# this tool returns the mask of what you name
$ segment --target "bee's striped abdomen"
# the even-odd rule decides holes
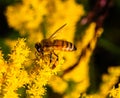
[[[76,49],[75,45],[70,42],[63,40],[55,40],[54,39],[53,44],[54,49],[58,50],[69,51],[75,51]]]

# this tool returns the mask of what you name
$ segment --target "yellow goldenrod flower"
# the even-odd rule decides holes
[[[24,39],[18,39],[18,41],[17,41],[15,46],[12,49],[11,54],[9,54],[9,59],[5,62],[7,62],[5,66],[2,67],[6,68],[6,71],[5,72],[1,72],[2,70],[1,68],[0,71],[1,73],[0,74],[2,74],[1,76],[1,80],[3,80],[1,86],[1,92],[2,90],[1,94],[6,98],[8,98],[8,96],[12,98],[12,97],[17,98],[18,98],[18,96],[17,92],[18,88],[22,87],[24,84],[28,83],[28,75],[26,71],[24,69],[24,64],[28,57],[30,52],[28,47],[26,45],[24,41],[26,40]],[[6,65],[7,67],[7,68],[5,67]],[[2,64],[4,64],[3,62]]]
[[[8,96],[12,98],[15,97],[13,98],[18,98],[18,95],[16,91],[17,91],[19,87],[21,87],[26,83],[28,82],[27,73],[24,69],[23,71],[24,67],[24,64],[23,64],[27,59],[25,58],[27,58],[29,54],[29,50],[25,44],[24,39],[19,40],[21,39],[19,39],[16,43],[17,44],[13,47],[12,52],[13,53],[9,54],[9,58],[6,62],[3,58],[3,56],[0,52],[0,62],[1,60],[0,65],[1,65],[0,72],[0,77],[1,75],[0,82],[1,80],[0,87],[0,91],[1,97],[8,98]]]
[[[16,42],[16,45],[12,48],[12,53],[11,54],[9,54],[9,57],[10,57],[10,61],[12,61],[13,64],[17,64],[17,66],[15,65],[15,66],[20,68],[24,66],[21,66],[21,64],[23,64],[24,62],[28,60],[27,57],[29,56],[29,53],[30,51],[29,50],[28,47],[27,48],[25,42],[24,42],[25,40],[24,39],[18,39],[18,41]],[[19,66],[20,65],[20,66]]]
[[[42,20],[42,18],[46,13],[46,8],[45,10],[46,2],[47,1],[39,0],[34,0],[36,1],[30,0],[22,0],[23,3],[21,4],[17,4],[13,6],[9,6],[7,9],[6,16],[8,17],[8,21],[10,26],[13,27],[18,30],[24,30],[33,29],[37,28]],[[13,20],[16,19],[16,21]],[[19,14],[18,12],[19,10]]]
[[[41,58],[39,55],[36,55],[36,58],[34,59],[33,60],[31,59],[29,57],[30,53],[30,49],[28,48],[26,44],[25,39],[21,38],[23,39],[18,39],[15,43],[14,47],[12,47],[11,54],[8,55],[10,59],[4,60],[2,52],[0,50],[0,77],[0,97],[3,98],[3,97],[6,98],[10,97],[11,98],[18,98],[18,96],[22,96],[21,95],[17,93],[17,90],[22,87],[27,87],[26,91],[28,97],[32,98],[42,98],[42,94],[43,96],[45,92],[46,91],[44,86],[48,83],[49,79],[54,75],[57,74],[57,73],[60,69],[61,61],[59,64],[59,61],[53,70],[52,67],[54,63],[55,62],[51,63],[48,61],[50,60],[49,55],[46,55]],[[27,64],[26,62],[30,60],[32,61],[31,65],[27,66],[25,65]]]
[[[102,78],[103,80],[103,82],[100,87],[100,94],[106,97],[108,94],[111,88],[112,87],[119,81],[120,71],[120,67],[119,66],[117,67],[112,67],[108,68],[108,73],[110,74],[104,74]],[[113,90],[114,90],[114,89],[113,88]],[[111,91],[111,93],[112,93],[112,92]],[[117,92],[116,91],[116,93],[117,93]],[[119,94],[119,93],[118,92],[118,94]]]
[[[120,85],[119,83],[118,88],[113,87],[110,91],[109,94],[110,92],[109,96],[113,98],[120,98]]]
[[[3,76],[5,72],[6,74],[7,70],[7,62],[4,60],[3,55],[1,49],[0,51],[0,97],[2,97],[2,84],[3,84],[5,80],[4,81],[4,76]]]
[[[2,73],[6,72],[7,66],[7,62],[4,60],[3,55],[1,49],[0,52],[0,73]]]
[[[36,97],[44,95],[45,91],[44,87],[53,75],[54,75],[60,70],[61,60],[59,64],[59,61],[53,70],[53,68],[54,62],[51,62],[50,64],[50,58],[48,53],[48,55],[44,55],[41,57],[39,57],[39,54],[35,56],[37,56],[37,57],[35,61],[35,65],[33,69],[29,71],[30,77],[30,81],[27,92],[29,96],[30,94],[31,96],[36,98]]]

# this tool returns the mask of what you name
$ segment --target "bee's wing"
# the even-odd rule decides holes
[[[63,25],[54,32],[48,39],[49,39],[53,38],[56,33],[66,25],[65,23],[64,25]]]

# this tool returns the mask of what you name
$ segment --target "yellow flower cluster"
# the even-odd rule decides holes
[[[13,27],[18,30],[22,30],[26,29],[24,30],[34,29],[38,27],[40,22],[42,21],[43,14],[44,16],[47,12],[45,8],[46,4],[47,1],[45,0],[22,0],[22,3],[19,3],[13,6],[9,6],[7,9],[7,13],[6,14],[8,18],[8,22],[11,27]]]
[[[120,98],[120,85],[119,83],[118,88],[113,87],[111,91],[110,89],[110,95],[108,96],[115,98]]]
[[[1,53],[0,57],[1,55],[1,60],[0,65],[1,69],[0,70],[1,80],[0,78],[1,82],[0,83],[1,87],[0,91],[1,91],[0,93],[1,97],[8,98],[8,97],[12,98],[15,97],[13,98],[18,98],[18,96],[17,92],[18,88],[22,87],[24,84],[28,83],[28,76],[27,71],[26,73],[24,66],[25,66],[25,62],[29,59],[28,58],[30,52],[29,49],[26,45],[24,41],[24,39],[18,39],[18,41],[17,41],[15,46],[12,49],[11,54],[8,55],[8,59],[7,61],[3,59],[3,56],[1,51],[0,53]]]
[[[44,95],[45,91],[46,91],[44,87],[45,85],[46,87],[46,85],[52,76],[57,74],[58,72],[59,70],[60,72],[60,67],[62,63],[61,64],[62,60],[62,59],[60,60],[59,58],[59,62],[50,62],[50,58],[51,59],[48,53],[48,55],[43,55],[42,57],[36,54],[36,58],[33,64],[36,65],[32,68],[34,69],[29,70],[30,80],[32,82],[28,83],[31,85],[28,86],[28,90],[27,91],[28,95],[32,95],[34,98],[38,98],[42,95]],[[51,58],[55,60],[57,58]]]
[[[117,88],[116,89],[114,85],[119,81],[120,71],[120,67],[119,66],[117,67],[112,67],[108,68],[108,73],[110,74],[104,74],[102,78],[102,82],[100,86],[100,90],[96,93],[95,94],[87,95],[85,93],[84,97],[85,95],[85,98],[106,98],[108,95],[108,98],[120,98],[120,85],[119,83]]]
[[[0,98],[18,98],[18,96],[22,96],[21,95],[17,93],[18,89],[22,88],[20,87],[25,87],[26,89],[26,96],[31,97],[38,98],[42,97],[43,94],[44,96],[45,90],[44,86],[47,84],[48,80],[60,70],[59,67],[59,62],[58,65],[53,70],[50,66],[50,65],[45,63],[44,60],[44,59],[48,59],[48,56],[46,56],[43,60],[37,59],[32,60],[32,64],[26,67],[27,62],[32,59],[29,58],[30,53],[30,49],[28,48],[26,44],[25,39],[18,39],[15,44],[11,51],[11,54],[8,55],[9,58],[6,60],[4,60],[3,55],[1,50],[0,53]]]
[[[104,74],[102,78],[103,78],[103,83],[101,85],[100,89],[100,93],[103,95],[107,95],[109,93],[110,89],[112,94],[113,94],[112,90],[111,89],[115,84],[119,81],[120,71],[120,67],[119,66],[117,67],[109,67],[108,69],[108,73],[110,74]],[[119,95],[119,97],[115,97],[115,95],[113,95],[113,97],[118,98],[120,97]],[[114,90],[115,92],[114,93],[118,93],[119,94],[118,92]]]

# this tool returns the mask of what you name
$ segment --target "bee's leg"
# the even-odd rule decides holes
[[[52,61],[52,53],[50,53],[50,64]]]
[[[55,54],[55,52],[53,52],[57,59],[55,60],[58,61],[58,56],[59,55]]]
[[[56,62],[58,61],[58,56],[59,55],[55,54],[54,50],[52,53],[56,56],[56,58],[52,67],[53,70],[56,66]]]

